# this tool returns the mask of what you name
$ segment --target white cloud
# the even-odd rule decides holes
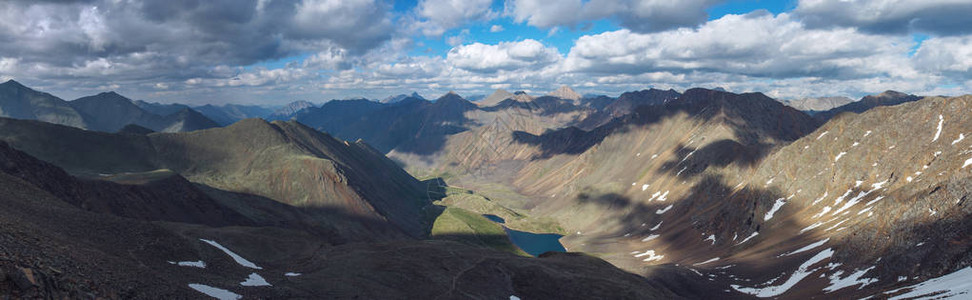
[[[963,36],[959,37],[953,37],[931,38],[923,41],[920,47],[916,52],[914,61],[915,67],[933,74],[950,74],[955,77],[966,79],[972,79],[972,36]]]
[[[504,31],[504,27],[500,25],[496,24],[497,25],[492,25],[490,28],[490,32],[495,33]]]
[[[861,34],[852,29],[814,30],[808,29],[785,13],[777,16],[765,14],[727,15],[722,18],[708,22],[695,29],[684,29],[648,34],[635,33],[627,29],[580,37],[570,51],[565,62],[566,71],[597,73],[640,73],[660,71],[681,72],[720,72],[761,77],[780,78],[815,76],[850,78],[886,74],[905,76],[910,73],[904,57],[898,54],[907,52],[911,43],[909,38]]]
[[[421,0],[416,7],[416,14],[423,19],[417,24],[422,29],[422,33],[428,36],[441,36],[445,31],[465,24],[472,21],[487,20],[493,17],[496,14],[489,9],[493,0]]]
[[[447,56],[447,61],[453,66],[469,71],[490,73],[499,70],[511,70],[523,68],[540,68],[560,61],[561,57],[556,48],[545,46],[536,40],[528,39],[517,42],[504,42],[494,45],[489,45],[478,43],[460,46],[450,50]]]
[[[530,25],[542,28],[549,28],[559,26],[574,26],[583,22],[609,18],[617,21],[624,27],[639,32],[647,32],[660,31],[678,27],[691,26],[704,22],[707,16],[705,9],[717,1],[711,0],[687,0],[677,1],[655,0],[592,0],[584,2],[580,0],[560,0],[553,6],[549,1],[539,0],[507,0],[506,5],[506,12],[513,17],[516,22],[525,22]]]

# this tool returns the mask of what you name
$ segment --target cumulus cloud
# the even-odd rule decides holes
[[[422,20],[415,23],[417,27],[421,28],[422,33],[428,36],[440,36],[447,30],[458,27],[472,21],[487,20],[493,17],[495,14],[491,9],[492,0],[421,0],[415,9],[417,14]]]
[[[961,80],[962,79],[972,79],[972,36],[963,36],[961,37],[949,37],[933,38],[923,41],[920,47],[915,54],[915,67],[935,75],[943,75]]]
[[[761,77],[780,78],[808,76],[848,78],[879,75],[906,75],[910,72],[899,54],[907,51],[911,45],[909,38],[862,34],[853,29],[816,30],[807,28],[786,14],[753,13],[746,15],[727,15],[722,18],[708,22],[696,29],[684,29],[648,34],[637,33],[626,29],[581,37],[567,55],[565,65],[566,71],[598,73],[638,73],[661,71],[680,73],[697,71],[730,73]]]
[[[500,25],[496,24],[498,25],[492,25],[490,28],[490,32],[495,33],[504,31],[504,27]]]
[[[136,84],[166,80],[178,82],[193,78],[214,77],[213,67],[222,65],[243,66],[309,52],[338,52],[339,56],[361,55],[381,47],[393,36],[388,4],[379,0],[291,0],[279,1],[245,0],[183,1],[153,0],[135,1],[91,0],[87,1],[7,1],[0,4],[0,54],[18,59],[18,67],[9,74],[20,79],[36,79],[43,82],[40,87],[62,85],[66,79],[125,82]],[[331,59],[330,67],[347,68],[346,64]],[[319,54],[314,57],[323,62],[325,55]]]
[[[860,0],[856,1],[836,0],[800,0],[795,11],[810,27],[829,27],[833,26],[850,27],[855,27],[868,32],[888,34],[898,34],[913,31],[944,35],[972,34],[972,2],[965,0]]]
[[[523,68],[540,68],[558,62],[561,58],[560,54],[554,47],[547,47],[535,40],[529,39],[517,42],[504,42],[494,45],[489,45],[478,43],[460,46],[450,50],[447,56],[447,61],[455,67],[476,72],[489,73],[501,70],[513,70]]]
[[[563,0],[552,6],[549,1],[537,0],[507,0],[506,5],[507,14],[511,15],[517,22],[525,22],[530,25],[542,28],[549,28],[559,26],[575,26],[583,22],[604,19],[613,19],[619,22],[621,26],[637,32],[652,32],[687,26],[693,26],[705,21],[707,17],[705,9],[718,2],[714,0],[690,0],[676,1],[654,0]]]

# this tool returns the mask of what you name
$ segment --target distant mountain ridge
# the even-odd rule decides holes
[[[59,124],[81,128],[87,128],[88,125],[82,116],[70,106],[68,102],[47,93],[38,92],[23,85],[13,80],[10,80],[0,85],[0,116],[21,119],[34,119],[52,123]]]
[[[400,94],[395,96],[391,96],[380,101],[382,103],[388,104],[395,103],[399,102],[407,98],[413,98],[425,100],[425,98],[420,95],[416,92],[412,92],[410,95],[402,94]]]
[[[0,116],[43,121],[80,128],[108,132],[116,132],[128,125],[133,124],[161,132],[173,132],[190,131],[218,127],[218,124],[199,113],[184,105],[170,105],[150,104],[142,101],[136,102],[114,92],[107,92],[70,101],[65,101],[49,94],[37,92],[11,80],[0,85]],[[166,113],[168,114],[156,114],[151,111]]]
[[[839,96],[834,97],[804,98],[803,99],[789,100],[783,100],[782,102],[787,105],[802,111],[825,111],[854,102],[854,100],[847,97]]]
[[[567,100],[571,100],[576,103],[584,97],[568,86],[563,85],[556,90],[548,94],[548,96],[552,96]]]
[[[852,113],[859,114],[876,107],[883,106],[892,106],[908,102],[912,102],[922,99],[922,97],[889,90],[876,95],[869,95],[864,97],[858,101],[848,103],[823,112],[815,114],[814,117],[821,124],[841,113],[847,112]]]

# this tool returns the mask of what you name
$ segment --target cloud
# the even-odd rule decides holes
[[[473,21],[480,21],[490,19],[496,15],[491,9],[492,0],[421,0],[415,9],[416,13],[421,19],[416,24],[425,36],[440,36],[446,31],[453,28],[459,27]]]
[[[500,70],[513,70],[523,68],[540,68],[558,62],[561,58],[560,54],[554,47],[547,47],[536,40],[529,39],[517,42],[504,42],[494,45],[488,45],[480,43],[474,43],[453,48],[447,55],[447,62],[458,68],[475,72],[490,73]]]
[[[504,31],[504,27],[500,25],[496,24],[498,25],[492,25],[490,28],[490,32],[495,33]]]
[[[862,0],[856,1],[834,0],[800,0],[794,12],[803,19],[808,26],[815,27],[855,27],[867,32],[886,34],[900,34],[912,31],[943,35],[956,35],[972,33],[972,2],[963,0]]]
[[[695,29],[684,28],[665,32],[644,34],[625,29],[580,37],[571,49],[564,64],[566,71],[590,73],[628,73],[635,74],[660,71],[682,73],[699,71],[708,72],[719,72],[769,78],[784,78],[806,76],[852,78],[880,75],[896,76],[908,74],[907,64],[899,54],[907,52],[912,43],[909,38],[861,34],[853,29],[816,30],[807,28],[786,14],[753,13],[745,15],[729,15],[706,23]]]
[[[931,38],[924,41],[915,53],[914,62],[915,67],[929,73],[937,75],[942,75],[959,80],[968,80],[972,79],[972,36],[964,36],[960,37],[951,37]]]
[[[681,27],[689,27],[694,26],[705,21],[707,17],[706,9],[718,1],[712,0],[692,0],[674,1],[652,0],[643,1],[635,0],[592,0],[588,1],[574,0],[562,0],[553,5],[549,1],[537,0],[506,0],[506,13],[514,18],[516,22],[525,22],[529,25],[544,28],[549,28],[559,26],[567,26],[572,27],[584,22],[605,19],[614,19],[622,26],[636,32],[656,32]]]

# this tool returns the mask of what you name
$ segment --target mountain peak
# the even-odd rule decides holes
[[[24,87],[24,85],[12,79],[9,80],[2,84],[5,85],[10,85],[20,87]]]
[[[907,97],[908,95],[904,93],[892,90],[888,90],[876,95],[876,97],[885,98],[892,98]]]
[[[579,100],[583,98],[582,96],[567,85],[563,85],[555,91],[548,94],[550,96],[559,97],[557,98],[572,100]]]
[[[492,106],[497,104],[504,100],[511,98],[515,95],[503,89],[496,89],[492,94],[481,100],[477,102],[478,105],[483,106]]]
[[[388,104],[401,102],[402,101],[408,98],[413,98],[422,100],[426,99],[416,92],[413,91],[410,95],[402,94],[401,94],[394,96],[390,96],[380,101],[382,103]]]

